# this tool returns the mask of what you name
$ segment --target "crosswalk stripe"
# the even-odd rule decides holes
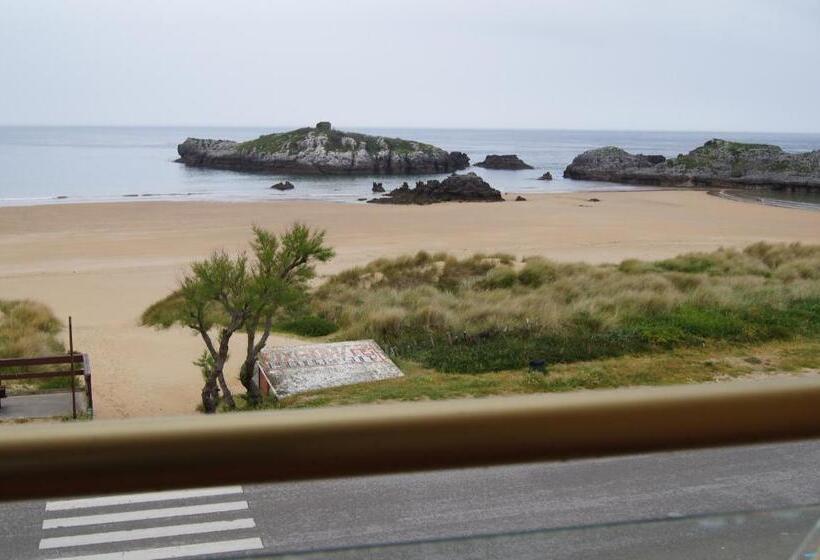
[[[43,529],[51,529],[123,522],[176,517],[244,510],[248,509],[248,501],[235,501],[186,506],[152,509],[69,517],[47,519],[43,521]]]
[[[184,499],[219,496],[234,494],[239,494],[243,491],[241,486],[218,487],[197,489],[130,494],[66,500],[49,501],[46,505],[46,511],[56,511],[106,506],[154,502],[168,500]]]
[[[85,534],[60,537],[42,538],[39,545],[40,550],[56,548],[118,542],[174,536],[199,534],[223,531],[254,528],[256,524],[252,518],[244,518],[239,520],[208,522],[127,530]]]
[[[227,553],[263,549],[261,538],[249,538],[234,540],[210,542],[206,543],[124,551],[62,558],[61,560],[163,560],[209,554]]]

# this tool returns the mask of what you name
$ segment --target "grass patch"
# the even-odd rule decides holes
[[[407,361],[398,361],[406,377],[371,383],[339,387],[292,396],[267,406],[279,408],[300,408],[396,401],[419,401],[567,391],[573,390],[711,382],[752,375],[769,375],[773,372],[820,372],[820,341],[804,339],[751,345],[716,344],[699,348],[682,348],[650,355],[626,356],[565,364],[553,365],[546,375],[525,370],[492,372],[481,375],[443,373],[428,369]]]
[[[0,300],[0,358],[25,358],[64,354],[65,349],[59,337],[64,325],[56,318],[51,310],[43,304],[27,300]],[[70,387],[70,379],[65,377],[38,380],[12,381],[3,383],[21,390],[37,390],[60,389]],[[49,366],[36,366],[37,371],[48,370]],[[13,371],[26,371],[32,368],[21,368],[15,367]]]
[[[725,249],[655,261],[626,260],[618,264],[557,263],[538,256],[520,260],[506,254],[478,255],[460,259],[443,253],[421,253],[392,259],[380,259],[332,276],[312,292],[308,309],[278,323],[279,329],[305,336],[330,336],[330,340],[375,339],[391,357],[408,367],[406,379],[325,391],[311,397],[293,397],[294,406],[385,400],[433,399],[535,391],[548,391],[711,380],[717,376],[817,367],[820,336],[820,246],[758,243],[741,250]],[[162,326],[174,323],[177,303],[172,295],[145,311],[143,323]],[[733,355],[734,348],[754,348],[773,343],[778,351],[777,364],[755,355]],[[548,377],[523,374],[530,360],[545,359],[552,371]],[[717,359],[705,355],[720,350]],[[735,356],[728,363],[721,355]]]
[[[787,339],[798,334],[811,337],[820,335],[820,246],[756,244],[742,250],[723,249],[709,253],[694,253],[655,262],[629,260],[617,265],[591,265],[580,263],[558,263],[536,257],[519,262],[507,255],[478,255],[464,259],[424,253],[395,259],[381,259],[332,277],[314,293],[312,311],[339,326],[338,339],[374,338],[391,354],[443,372],[472,373],[519,369],[535,358],[552,363],[568,363],[636,353],[648,353],[720,342],[752,343]]]
[[[307,316],[297,317],[283,321],[274,325],[274,330],[307,337],[320,337],[329,335],[335,332],[338,328],[335,324],[322,317],[314,315],[305,315]]]

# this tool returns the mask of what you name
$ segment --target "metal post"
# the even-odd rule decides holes
[[[69,315],[69,335],[70,357],[71,388],[72,408],[72,416],[75,420],[77,418],[75,384],[74,365],[73,329],[72,326],[72,317]]]

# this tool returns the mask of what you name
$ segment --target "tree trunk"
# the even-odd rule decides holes
[[[202,402],[204,412],[210,414],[216,412],[218,401],[216,393],[217,389],[215,379],[211,376],[206,382],[201,392]]]
[[[219,371],[217,374],[217,379],[220,387],[222,391],[224,401],[230,409],[235,409],[236,407],[235,401],[229,388],[225,380],[223,372]]]
[[[249,405],[253,406],[258,405],[261,401],[261,395],[258,387],[253,378],[254,369],[256,357],[254,351],[256,344],[256,328],[259,321],[254,321],[248,325],[246,338],[247,336],[246,356],[240,371],[240,380],[246,390],[246,399]]]
[[[240,380],[245,388],[247,393],[246,397],[249,404],[252,405],[257,405],[261,400],[261,394],[259,388],[255,382],[253,373],[254,371],[255,361],[251,360],[243,363],[240,373]]]

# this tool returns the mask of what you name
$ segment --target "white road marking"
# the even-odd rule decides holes
[[[51,529],[133,521],[187,516],[235,511],[248,509],[247,501],[234,501],[187,506],[140,510],[112,513],[47,519],[43,521],[43,529]]]
[[[161,548],[144,549],[70,557],[65,557],[60,560],[161,560],[209,554],[225,553],[263,549],[261,538],[244,539],[165,547]]]
[[[228,495],[233,494],[242,494],[242,486],[227,486],[223,487],[206,488],[176,491],[170,491],[120,495],[66,500],[51,501],[46,503],[46,511],[56,511],[107,506],[154,502],[168,500],[185,499]]]
[[[199,534],[223,531],[254,528],[256,524],[252,518],[244,518],[236,520],[198,523],[179,525],[154,527],[148,528],[76,535],[63,537],[42,538],[39,545],[40,550],[65,547],[90,545],[174,536]]]

